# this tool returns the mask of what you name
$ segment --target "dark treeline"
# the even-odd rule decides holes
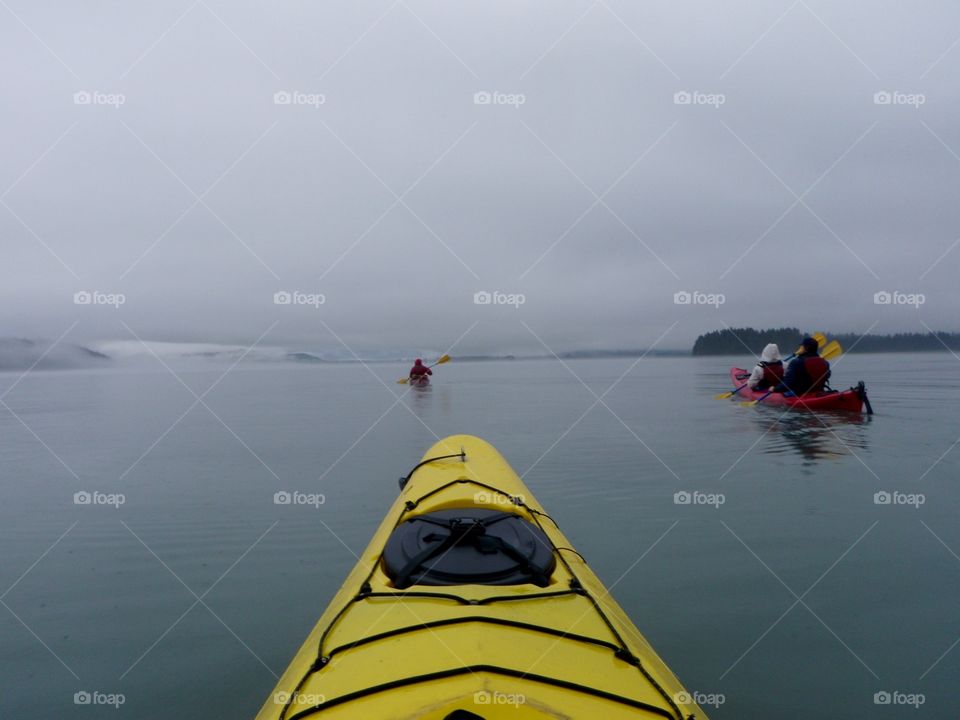
[[[692,353],[697,355],[744,354],[750,353],[758,355],[764,346],[769,342],[777,343],[784,354],[789,354],[804,337],[804,332],[792,326],[762,330],[751,328],[734,328],[715,331],[700,335],[695,341]]]
[[[792,353],[806,333],[796,328],[787,327],[762,330],[751,328],[734,328],[715,331],[701,335],[696,339],[692,351],[693,355],[759,354],[764,346],[770,342],[777,343],[784,355]],[[845,351],[862,352],[894,352],[939,351],[945,350],[944,345],[953,350],[960,350],[960,333],[900,333],[889,335],[861,335],[854,333],[833,334],[826,331],[827,340],[838,340]]]

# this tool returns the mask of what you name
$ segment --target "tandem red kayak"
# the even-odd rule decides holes
[[[782,406],[802,410],[845,411],[860,412],[866,403],[869,413],[870,407],[862,381],[858,386],[844,391],[828,391],[801,396],[786,396],[780,393],[770,394],[761,404]],[[730,373],[735,388],[745,384],[751,372],[742,368],[732,367]],[[745,387],[734,395],[745,401],[758,400],[766,395],[767,391],[754,391]]]

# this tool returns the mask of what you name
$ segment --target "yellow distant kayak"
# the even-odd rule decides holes
[[[663,718],[682,720],[706,717],[495,448],[477,437],[457,434],[435,444],[402,482],[402,491],[361,558],[293,660],[257,716],[257,720],[342,719],[481,720]]]

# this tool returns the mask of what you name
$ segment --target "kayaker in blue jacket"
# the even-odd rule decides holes
[[[828,361],[820,357],[818,353],[819,345],[816,339],[807,336],[801,343],[802,353],[789,363],[782,382],[774,388],[774,392],[790,392],[796,395],[801,395],[818,392],[824,389],[831,374],[830,365]]]

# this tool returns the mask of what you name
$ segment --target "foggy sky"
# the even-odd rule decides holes
[[[70,341],[146,340],[280,345],[372,351],[390,348],[446,349],[472,327],[455,348],[462,353],[641,347],[685,348],[702,331],[743,324],[861,332],[956,330],[960,162],[959,7],[945,2],[914,6],[858,2],[684,3],[680,6],[613,1],[558,3],[301,2],[37,3],[9,0],[0,10],[0,246],[0,336],[59,338],[68,328]],[[524,294],[521,307],[473,304],[477,291]],[[273,304],[278,290],[325,296],[320,307]],[[74,304],[75,292],[124,294],[123,306]],[[923,306],[874,304],[880,291],[924,294]],[[674,304],[679,291],[723,294],[721,306]],[[121,105],[75,104],[75,92],[123,95]],[[475,92],[495,92],[522,97],[522,104],[474,104]],[[722,105],[675,103],[677,92],[722,95]],[[314,94],[315,105],[275,104],[276,92]],[[876,104],[877,92],[899,93],[890,104]]]

